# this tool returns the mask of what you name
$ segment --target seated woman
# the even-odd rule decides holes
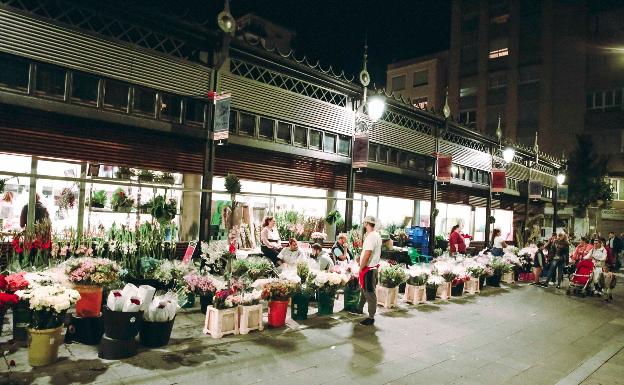
[[[334,266],[334,262],[327,252],[323,251],[322,246],[318,243],[312,244],[312,252],[311,257],[317,260],[319,264],[319,269],[322,271],[331,271]]]
[[[304,257],[306,255],[298,247],[298,241],[294,238],[289,238],[289,247],[283,248],[277,257],[281,263],[281,264],[285,264],[295,266],[300,258]]]
[[[501,230],[499,229],[495,229],[493,230],[492,239],[493,239],[492,244],[492,255],[495,256],[502,256],[505,254],[504,253],[503,249],[507,247],[507,245],[505,241],[501,235]]]
[[[278,263],[278,256],[281,250],[282,250],[280,237],[276,225],[275,219],[271,216],[266,216],[263,222],[263,227],[260,234],[261,242],[261,250],[266,257],[269,258],[276,266]]]

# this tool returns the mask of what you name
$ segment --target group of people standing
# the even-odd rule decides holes
[[[361,288],[360,304],[355,314],[363,314],[364,305],[368,305],[368,317],[360,322],[361,325],[369,326],[374,324],[377,305],[376,290],[378,275],[378,269],[381,256],[382,242],[381,235],[375,230],[376,220],[373,216],[366,216],[363,221],[363,227],[365,231],[361,255],[354,255],[348,244],[348,238],[346,234],[339,234],[329,253],[323,249],[322,245],[318,243],[312,244],[309,256],[318,262],[320,271],[331,271],[336,263],[347,262],[354,260],[359,263],[359,281]],[[300,249],[299,242],[294,238],[290,238],[287,247],[282,247],[280,237],[274,217],[269,216],[264,219],[260,236],[262,253],[277,266],[284,264],[296,264],[300,258],[305,257],[307,253]]]

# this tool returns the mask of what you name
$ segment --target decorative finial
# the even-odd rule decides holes
[[[496,137],[498,138],[499,144],[500,145],[502,140],[502,136],[503,134],[501,124],[501,116],[499,113],[498,118],[498,122],[496,132]]]
[[[448,85],[446,88],[445,104],[443,108],[443,113],[445,118],[447,119],[449,118],[451,113],[450,108],[448,102]]]
[[[365,39],[363,58],[363,68],[359,75],[360,81],[360,82],[365,89],[370,83],[370,76],[367,70],[367,57],[368,55],[367,34],[366,32]]]

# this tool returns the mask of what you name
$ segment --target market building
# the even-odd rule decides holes
[[[185,21],[180,17],[157,15],[149,22],[132,18],[129,12],[62,1],[61,9],[47,2],[27,3],[0,0],[0,125],[3,139],[0,143],[0,176],[7,179],[5,190],[13,193],[13,212],[3,223],[5,230],[15,227],[24,204],[33,208],[37,193],[53,218],[53,228],[58,231],[71,227],[94,232],[116,223],[131,227],[150,216],[141,206],[159,196],[175,199],[179,241],[192,241],[214,232],[209,221],[218,201],[230,199],[223,190],[223,177],[232,172],[243,180],[242,195],[256,224],[268,213],[294,209],[308,216],[322,217],[335,208],[345,217],[345,227],[358,223],[366,213],[376,215],[384,226],[404,223],[427,227],[434,225],[435,235],[445,235],[459,221],[476,242],[484,242],[492,218],[510,242],[526,218],[540,218],[546,203],[552,201],[562,162],[527,147],[516,146],[513,161],[506,164],[506,185],[503,193],[490,194],[492,165],[503,163],[500,142],[487,134],[474,131],[441,115],[385,94],[386,110],[369,132],[368,166],[361,170],[354,168],[354,128],[364,92],[361,84],[337,70],[274,50],[270,42],[247,41],[244,35],[232,38],[228,33]],[[213,140],[214,129],[210,92],[231,94],[228,140]],[[452,177],[449,183],[435,182],[435,152],[453,157]],[[528,199],[528,179],[541,182],[540,198]],[[94,193],[103,191],[107,199],[102,208],[94,206]],[[144,170],[129,180],[126,168]],[[119,190],[134,202],[119,202]],[[34,209],[28,208],[28,223],[34,221]],[[382,92],[368,89],[370,96]]]

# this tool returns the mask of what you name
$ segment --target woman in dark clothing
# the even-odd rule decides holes
[[[545,246],[544,242],[539,241],[537,244],[538,249],[534,257],[533,264],[534,280],[533,285],[538,285],[540,282],[540,277],[542,273],[543,268],[546,262],[545,255],[544,246]]]
[[[555,248],[554,256],[551,260],[550,265],[547,281],[545,283],[546,288],[551,280],[555,283],[555,273],[557,280],[557,288],[560,288],[564,273],[564,269],[567,262],[569,258],[569,243],[565,234],[561,233],[554,244]]]

